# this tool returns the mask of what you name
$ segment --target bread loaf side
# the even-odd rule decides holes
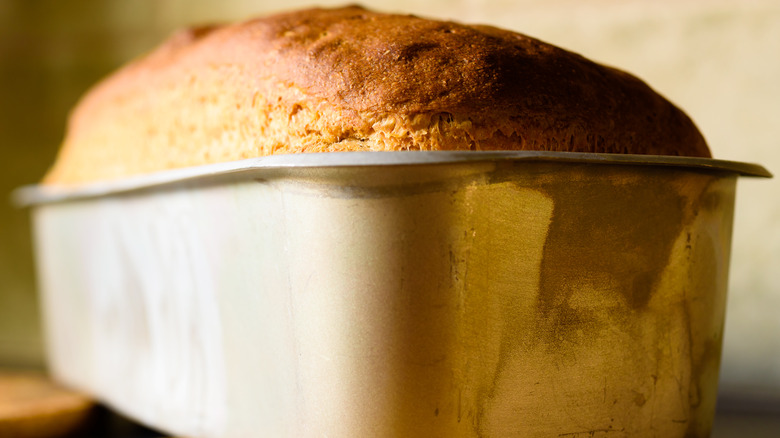
[[[590,61],[578,55],[521,34],[495,28],[424,19],[413,16],[374,13],[356,6],[336,9],[307,9],[229,25],[191,29],[178,33],[154,51],[122,68],[92,89],[72,112],[61,151],[43,184],[66,185],[112,179],[175,168],[284,153],[348,151],[449,150],[533,150],[674,155],[707,157],[711,154],[701,134],[685,114],[634,76]]]

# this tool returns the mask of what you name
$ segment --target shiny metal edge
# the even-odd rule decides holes
[[[772,174],[761,165],[749,163],[707,158],[649,155],[532,151],[396,151],[392,152],[345,152],[277,155],[163,171],[111,181],[91,183],[72,187],[57,187],[38,185],[23,186],[12,193],[12,203],[21,207],[86,198],[105,196],[151,188],[213,176],[233,174],[264,169],[295,168],[324,168],[345,167],[421,165],[497,161],[537,161],[594,164],[606,164],[678,167],[731,172],[743,176],[771,178]]]

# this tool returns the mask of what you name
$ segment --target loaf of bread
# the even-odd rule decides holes
[[[308,9],[229,25],[191,29],[178,33],[155,51],[127,65],[91,90],[73,110],[59,157],[43,182],[50,185],[66,185],[113,179],[174,168],[284,153],[347,151],[456,150],[529,150],[676,155],[707,157],[711,155],[701,133],[684,113],[633,76],[524,35],[492,27],[431,20],[411,16],[375,13],[356,6],[334,9]]]

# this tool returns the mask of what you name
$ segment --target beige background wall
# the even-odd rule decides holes
[[[472,22],[490,23],[518,30],[637,74],[689,113],[700,126],[717,158],[759,162],[780,175],[780,2],[772,0],[684,1],[465,0],[407,1],[363,1],[376,8]],[[224,0],[42,1],[0,0],[0,187],[2,194],[19,185],[36,181],[51,161],[62,132],[66,112],[88,85],[124,61],[153,46],[172,29],[183,24],[237,19],[260,13],[306,5],[305,1]],[[723,370],[723,389],[773,395],[780,393],[780,195],[780,178],[769,181],[744,180],[740,182]],[[41,365],[42,356],[26,215],[0,202],[0,364]],[[343,4],[323,0],[318,4]]]

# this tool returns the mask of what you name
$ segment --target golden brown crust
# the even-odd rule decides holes
[[[151,54],[125,67],[92,90],[73,112],[59,159],[44,181],[48,184],[69,184],[115,178],[178,167],[283,153],[370,150],[539,150],[701,156],[711,156],[703,137],[686,115],[635,77],[534,39],[497,28],[428,20],[411,16],[374,13],[358,7],[296,11],[231,25],[180,32]]]

